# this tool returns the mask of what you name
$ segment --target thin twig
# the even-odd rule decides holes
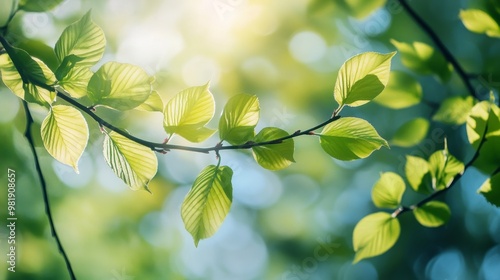
[[[469,76],[462,67],[454,56],[448,49],[444,44],[439,37],[433,30],[411,7],[405,0],[399,0],[401,5],[420,27],[431,39],[446,59],[446,60],[450,62],[456,71],[467,89],[471,95],[477,99],[479,99],[469,78]]]
[[[52,214],[51,212],[48,194],[46,182],[43,174],[41,168],[38,156],[35,149],[35,145],[34,140],[31,133],[31,128],[33,123],[33,119],[26,101],[23,101],[24,111],[25,109],[26,120],[25,137],[28,141],[34,158],[35,168],[41,185],[45,209],[48,219],[51,232],[56,242],[58,248],[64,260],[68,270],[71,279],[76,279],[75,275],[72,268],[71,263],[66,253],[56,230]]]

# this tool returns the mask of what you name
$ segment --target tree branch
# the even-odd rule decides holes
[[[51,212],[48,194],[46,182],[43,175],[40,165],[39,159],[35,149],[35,145],[34,140],[31,133],[31,128],[33,123],[33,119],[26,101],[23,101],[24,111],[25,109],[26,120],[25,137],[28,141],[34,158],[35,168],[41,185],[45,209],[48,219],[51,232],[56,242],[58,248],[64,260],[71,279],[76,279],[75,275],[72,268],[71,263],[66,253],[57,233]]]
[[[457,60],[444,44],[439,37],[433,30],[409,5],[406,0],[398,0],[402,6],[406,11],[420,27],[431,39],[446,59],[451,63],[467,89],[472,96],[479,100],[479,99],[469,78],[469,76],[462,67]]]

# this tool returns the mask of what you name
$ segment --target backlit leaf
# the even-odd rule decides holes
[[[372,190],[372,199],[375,205],[380,208],[384,208],[395,209],[400,205],[403,194],[405,190],[405,184],[402,178],[398,174],[391,172],[387,172],[382,174],[379,180],[375,184]]]
[[[205,126],[213,117],[215,109],[215,104],[212,93],[208,90],[209,84],[205,84],[207,85],[191,87],[180,92],[170,100],[165,107],[164,112],[164,127],[166,132],[170,134],[177,134],[192,142],[200,142],[211,136],[216,131],[205,127]]]
[[[391,59],[396,53],[383,54],[372,52],[367,52],[355,56],[346,61],[342,66],[339,71],[336,82],[334,95],[335,99],[340,106],[346,105],[354,107],[365,104],[370,101],[382,92],[387,84],[389,79],[390,71]]]
[[[287,139],[277,144],[273,144],[253,147],[253,155],[258,164],[267,169],[274,170],[279,170],[287,167],[295,161],[293,157],[294,151],[294,143],[293,139]],[[260,143],[269,141],[288,136],[287,132],[281,129],[272,127],[266,127],[259,132],[255,137],[254,142]]]
[[[71,97],[75,98],[79,98],[83,97],[87,95],[87,90],[88,84],[93,74],[90,68],[84,67],[79,68],[73,68],[59,81],[59,85],[63,87],[68,93]]]
[[[145,102],[151,94],[153,78],[148,75],[144,70],[137,66],[113,62],[108,62],[101,67],[91,78],[87,88],[88,96],[94,105],[102,105],[122,111],[132,109]]]
[[[422,88],[419,82],[415,78],[408,74],[404,72],[398,71],[392,71],[390,75],[389,81],[385,90],[379,95],[374,99],[375,102],[389,108],[396,109],[401,109],[413,106],[420,103],[422,96]]]
[[[391,144],[402,147],[411,147],[416,145],[420,143],[426,136],[428,132],[430,124],[428,120],[424,118],[415,118],[399,127],[392,139]]]
[[[453,156],[445,149],[437,151],[432,154],[429,159],[429,167],[430,173],[432,177],[432,185],[433,189],[438,190],[444,189],[448,187],[451,183],[456,175],[463,172],[464,168],[464,164],[457,159]]]
[[[481,34],[485,34],[491,37],[500,37],[500,27],[496,21],[487,13],[481,10],[473,9],[469,9],[467,10],[461,10],[459,16],[466,28],[471,31],[477,33]]]
[[[346,117],[337,120],[327,125],[319,135],[322,148],[332,157],[342,160],[351,160],[368,157],[373,151],[380,149],[383,146],[388,147],[387,143],[368,122],[362,119],[350,117]]]
[[[470,96],[463,97],[457,96],[448,98],[442,102],[438,110],[434,115],[432,119],[446,124],[456,125],[460,125],[466,122],[470,112],[474,105],[474,98]]]
[[[407,155],[406,160],[405,171],[406,177],[412,189],[418,192],[428,194],[431,190],[431,180],[428,162],[425,159],[418,157]]]
[[[150,95],[146,101],[137,107],[135,109],[143,111],[149,111],[154,112],[152,111],[162,112],[164,107],[163,102],[160,96],[157,91],[152,91],[151,95]]]
[[[498,173],[489,178],[488,178],[478,190],[478,193],[482,194],[488,202],[498,207],[500,207],[500,173]]]
[[[439,201],[430,201],[423,205],[414,209],[413,212],[415,217],[420,224],[427,227],[438,227],[444,224],[448,221],[451,216],[451,212],[447,204]]]
[[[181,207],[181,216],[187,230],[193,237],[196,247],[198,244],[199,240],[210,237],[218,230],[228,213],[232,202],[232,185],[231,181],[233,173],[231,169],[226,166],[218,167],[214,165],[210,165],[201,172],[196,179],[191,189],[186,196]]]
[[[157,158],[154,152],[149,148],[139,144],[113,131],[113,132],[105,135],[104,144],[104,156],[108,164],[116,175],[121,179],[133,190],[143,189],[149,191],[148,186],[149,182],[156,174],[158,165]]]
[[[398,220],[387,213],[383,212],[378,212],[367,216],[360,220],[354,229],[353,236],[353,244],[356,254],[353,262],[356,263],[363,259],[380,255],[384,253],[394,245],[399,237],[400,233],[400,225]]]
[[[239,94],[232,97],[225,106],[219,122],[219,135],[221,140],[225,140],[231,144],[236,145],[244,143],[254,137],[254,129],[259,119],[259,114],[260,110],[258,97],[246,94]]]

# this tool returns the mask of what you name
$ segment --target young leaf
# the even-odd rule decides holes
[[[88,96],[94,105],[102,105],[122,111],[132,109],[138,106],[147,100],[151,93],[153,78],[148,75],[144,70],[137,66],[113,62],[108,62],[101,67],[92,77],[89,82],[87,90]]]
[[[467,120],[467,126],[466,126],[469,143],[475,148],[477,149],[485,132],[486,127],[486,123],[488,123],[486,137],[489,138],[489,137],[494,138],[486,141],[485,145],[489,144],[495,140],[500,134],[500,109],[494,104],[487,101],[482,101],[473,107]]]
[[[500,207],[500,173],[498,173],[489,178],[488,178],[478,190],[478,193],[482,194],[488,202],[498,207]]]
[[[380,208],[384,208],[395,209],[400,205],[403,194],[405,190],[405,184],[402,178],[398,174],[391,172],[387,172],[382,174],[381,173],[381,178],[376,182],[372,190],[372,199],[375,205]]]
[[[70,25],[64,30],[56,44],[54,50],[57,57],[61,63],[61,67],[68,69],[75,68],[90,67],[94,65],[102,58],[105,48],[106,42],[104,33],[101,28],[92,21],[91,16],[91,12],[89,11],[78,21]]]
[[[246,94],[239,94],[232,97],[225,106],[219,122],[219,135],[221,140],[224,140],[234,145],[242,144],[254,137],[254,129],[259,119],[259,114],[260,110],[258,97]]]
[[[155,154],[150,148],[143,146],[113,131],[110,133],[105,135],[103,153],[108,164],[117,176],[121,179],[133,190],[143,189],[149,191],[148,184],[155,175],[157,171],[158,162]]]
[[[219,167],[214,165],[210,165],[203,170],[198,176],[191,189],[188,193],[181,207],[181,216],[187,230],[193,237],[196,247],[198,244],[199,240],[210,237],[218,230],[228,213],[232,202],[232,185],[231,181],[233,172],[229,167],[225,166]]]
[[[152,91],[151,95],[150,95],[146,101],[137,107],[135,109],[143,111],[148,111],[155,112],[153,111],[162,112],[164,107],[163,102],[160,96],[157,91]]]
[[[353,263],[356,263],[363,259],[380,255],[390,249],[396,242],[400,234],[400,225],[398,220],[387,213],[383,212],[378,212],[367,216],[360,220],[354,229],[353,236],[353,244],[356,254]]]
[[[477,33],[481,34],[485,34],[491,37],[500,37],[500,27],[496,21],[487,13],[483,11],[475,9],[469,9],[467,10],[461,10],[459,16],[466,28],[471,31]]]
[[[272,170],[278,170],[286,168],[295,161],[293,157],[294,151],[294,143],[293,139],[288,139],[276,144],[257,146],[252,148],[254,157],[258,164],[267,169]],[[287,132],[281,129],[272,127],[266,127],[259,132],[255,137],[254,142],[265,142],[288,136]]]
[[[397,109],[401,109],[413,106],[421,102],[422,96],[422,88],[419,82],[412,76],[404,72],[400,71],[391,71],[389,81],[385,90],[379,95],[373,101],[388,108]]]
[[[447,204],[439,201],[430,201],[422,206],[415,208],[413,212],[415,217],[420,224],[426,227],[438,227],[444,224],[448,221],[451,216],[451,212]]]
[[[63,87],[68,93],[71,97],[75,98],[79,98],[83,97],[87,95],[87,90],[88,84],[93,74],[90,68],[84,67],[79,68],[72,68],[69,72],[65,74],[63,78],[59,81],[59,85]]]
[[[324,151],[334,158],[345,161],[368,157],[372,152],[381,148],[382,146],[389,147],[387,143],[368,122],[362,119],[350,117],[346,117],[333,122],[324,127],[323,131],[319,134],[320,138],[320,143]]]
[[[431,181],[428,162],[425,159],[418,157],[407,155],[406,158],[405,173],[408,181],[413,190],[417,192],[426,194],[430,193],[431,189],[430,183]]]
[[[180,92],[166,104],[164,111],[164,127],[166,132],[170,134],[177,134],[192,142],[199,142],[203,141],[212,135],[216,131],[204,127],[213,117],[215,109],[215,104],[212,93],[208,90],[209,84],[207,83],[206,85],[193,87],[187,89]]]
[[[398,50],[401,54],[402,58],[401,58],[403,65],[421,74],[437,74],[442,81],[448,81],[451,76],[452,66],[440,53],[435,51],[432,47],[424,43],[420,42],[407,43],[399,42],[395,40],[391,40],[391,42]]]
[[[432,119],[446,124],[455,125],[460,125],[466,122],[470,112],[474,105],[474,98],[470,96],[463,97],[457,96],[448,98],[442,102],[438,110],[434,115]]]
[[[429,161],[429,167],[430,173],[432,177],[432,186],[434,190],[439,190],[447,188],[451,183],[456,175],[464,171],[464,164],[457,159],[449,153],[447,149],[444,150],[436,151],[430,156]]]
[[[334,95],[335,99],[340,106],[346,105],[354,107],[363,105],[372,100],[383,91],[388,82],[390,73],[391,58],[395,55],[396,51],[388,54],[383,54],[372,52],[367,52],[355,56],[346,61],[342,66],[339,71],[336,82]]]
[[[46,1],[34,0],[20,0],[19,3],[19,9],[30,12],[43,12],[48,11],[54,8],[64,1],[65,0],[50,0]]]
[[[45,147],[49,154],[62,163],[71,166],[78,174],[78,161],[83,153],[87,144],[89,136],[89,133],[86,120],[78,110],[70,106],[60,105],[52,107],[49,113],[42,123],[41,128],[41,137]]]
[[[417,118],[405,123],[397,130],[391,141],[391,144],[402,147],[411,147],[416,145],[420,143],[426,136],[428,132],[430,124],[428,120],[424,118]]]

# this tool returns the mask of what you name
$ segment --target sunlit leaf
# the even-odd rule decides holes
[[[93,74],[93,72],[89,69],[91,68],[83,67],[81,68],[73,68],[59,81],[59,85],[63,87],[68,93],[71,97],[75,98],[79,98],[83,97],[87,95],[87,90],[88,84]]]
[[[73,68],[90,67],[97,63],[102,58],[105,48],[106,42],[104,33],[101,28],[94,23],[91,19],[91,14],[89,10],[81,19],[67,27],[63,32],[56,44],[54,50],[57,57],[61,63],[60,67],[67,69],[66,72]],[[58,68],[58,72],[63,71]],[[62,79],[64,75],[58,78]]]
[[[201,172],[196,179],[191,189],[186,196],[181,208],[181,215],[187,230],[193,237],[196,247],[198,244],[199,240],[212,236],[220,227],[228,213],[232,202],[232,185],[231,181],[233,172],[230,168],[226,166],[218,167],[214,165],[210,165]]]
[[[154,112],[152,111],[162,112],[164,107],[163,102],[160,96],[157,91],[152,91],[151,95],[150,95],[146,101],[137,107],[135,109],[143,111],[149,111]]]
[[[437,151],[432,154],[429,159],[429,170],[432,177],[432,185],[433,189],[438,190],[444,189],[448,187],[451,183],[456,175],[463,172],[464,168],[464,164],[457,159],[453,156],[445,149]]]
[[[258,164],[267,169],[274,170],[279,170],[287,167],[295,161],[293,157],[294,151],[294,143],[293,139],[287,139],[277,144],[273,144],[261,146],[256,146],[252,148],[254,157]],[[288,136],[287,132],[281,129],[272,127],[267,127],[263,129],[255,136],[254,141],[258,143],[270,141]]]
[[[498,207],[500,207],[500,173],[498,173],[489,178],[488,178],[478,190],[478,193],[482,194],[488,202]]]
[[[156,174],[158,165],[157,158],[154,152],[149,148],[139,144],[113,131],[110,133],[105,135],[104,144],[104,150],[103,150],[106,161],[116,175],[121,179],[133,190],[138,190],[143,189],[149,191],[148,186],[149,182]]]
[[[45,1],[37,0],[19,0],[19,9],[24,10],[30,12],[41,12],[48,11],[54,8],[63,2],[65,0],[43,0]]]
[[[320,135],[320,142],[323,149],[331,156],[337,159],[344,160],[351,160],[368,157],[373,151],[380,149],[383,146],[388,147],[387,143],[368,122],[362,119],[350,117],[346,117],[337,120],[325,126]]]
[[[245,94],[239,94],[232,97],[225,106],[219,122],[219,135],[221,140],[225,140],[231,144],[236,145],[244,143],[254,137],[254,129],[259,119],[259,114],[260,110],[258,98],[256,96]]]
[[[491,37],[500,37],[500,27],[498,23],[487,13],[481,10],[473,9],[469,9],[467,10],[461,10],[459,16],[466,28],[471,31],[477,33],[481,34],[485,34]]]
[[[415,208],[413,211],[415,217],[420,224],[426,227],[438,227],[444,224],[448,221],[451,216],[451,212],[447,204],[439,201],[431,201],[426,203],[422,206]]]
[[[426,136],[428,132],[430,124],[428,120],[424,118],[415,118],[399,127],[392,139],[391,144],[402,147],[411,147],[416,145],[420,143]]]
[[[392,71],[386,89],[382,91],[382,93],[375,98],[374,101],[386,107],[394,109],[401,109],[413,106],[421,102],[422,96],[422,88],[419,82],[415,78],[408,74],[404,72],[398,71]]]
[[[372,190],[372,199],[375,205],[380,208],[384,208],[395,209],[400,205],[403,194],[405,190],[405,184],[402,178],[398,174],[391,172],[387,172],[382,174],[379,180],[375,184]]]
[[[391,43],[397,48],[401,55],[402,63],[407,67],[421,74],[435,74],[439,76],[442,81],[448,81],[451,76],[452,67],[450,63],[443,57],[441,53],[437,51],[432,47],[424,43],[420,42],[407,43],[399,42],[395,40],[391,40]]]
[[[466,122],[470,112],[474,105],[474,98],[470,96],[464,97],[457,96],[448,98],[442,102],[437,112],[433,115],[433,120],[441,122],[447,124],[456,125],[460,125]]]
[[[353,244],[356,254],[353,262],[356,263],[363,259],[380,255],[384,253],[394,245],[399,237],[400,233],[400,225],[398,220],[387,213],[383,212],[378,212],[367,216],[360,220],[354,229],[353,236]]]
[[[78,174],[78,161],[83,153],[88,142],[89,134],[87,123],[82,114],[76,109],[70,106],[60,105],[52,107],[49,113],[42,123],[41,128],[41,137],[47,151],[56,159],[62,163],[71,166]]]
[[[101,67],[92,77],[88,85],[88,96],[94,105],[102,105],[119,110],[127,110],[132,109],[145,102],[151,93],[153,78],[148,75],[144,70],[137,66],[113,62],[108,62]]]
[[[370,101],[382,92],[387,84],[389,79],[390,71],[391,59],[396,53],[383,54],[372,52],[367,52],[355,56],[346,61],[342,66],[339,71],[336,82],[334,95],[335,99],[340,106],[347,105],[354,107],[363,105]]]
[[[429,169],[429,164],[425,159],[418,157],[407,155],[406,158],[405,173],[408,181],[413,190],[417,192],[428,194],[431,190],[431,179]]]
[[[192,142],[200,142],[206,139],[215,133],[215,131],[205,127],[205,126],[213,117],[215,109],[215,104],[212,93],[208,90],[209,84],[205,84],[207,85],[191,87],[180,92],[166,104],[164,111],[164,127],[166,132],[170,134],[177,134]]]

